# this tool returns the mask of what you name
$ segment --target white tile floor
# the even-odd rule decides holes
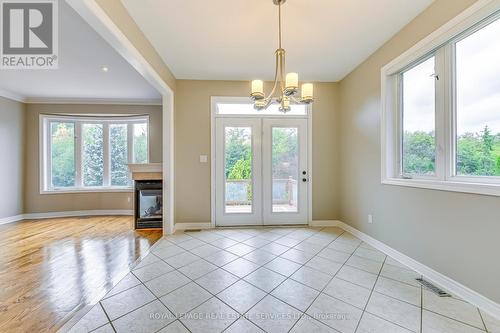
[[[360,240],[338,228],[313,229],[309,228],[249,228],[245,229],[220,229],[180,234],[164,238],[157,243],[149,254],[102,300],[72,328],[70,332],[198,332],[202,333],[221,332],[337,332],[348,333],[433,332],[440,333],[481,332],[500,333],[500,322],[473,306],[457,298],[441,298],[422,288],[415,280],[418,274]]]

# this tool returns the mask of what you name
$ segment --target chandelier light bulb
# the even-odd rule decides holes
[[[289,89],[298,89],[298,73],[295,73],[291,72],[293,73],[288,73],[286,76],[286,88]]]
[[[251,95],[254,99],[258,100],[259,99],[263,99],[264,97],[263,85],[263,81],[261,80],[253,80],[251,86]]]
[[[302,85],[302,94],[301,92],[303,102],[308,103],[312,102],[313,98],[313,84],[309,83],[306,83]]]

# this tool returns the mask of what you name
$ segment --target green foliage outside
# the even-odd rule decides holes
[[[251,178],[251,136],[250,138],[251,133],[245,128],[229,127],[226,128],[225,149],[225,169],[226,179],[235,180],[245,180]]]
[[[148,141],[147,124],[135,124],[134,127],[134,141],[133,139],[134,147],[134,162],[139,164],[148,162]]]
[[[251,178],[251,157],[247,156],[243,159],[241,159],[237,160],[233,167],[231,169],[227,178],[227,179],[234,180],[247,180]]]
[[[52,185],[55,187],[70,187],[75,185],[74,140],[74,124],[70,123],[51,123],[51,153],[52,175]]]
[[[245,180],[251,178],[251,141],[250,134],[247,129],[232,127],[226,129],[225,166],[226,179],[233,180]],[[298,142],[297,135],[297,129],[293,128],[273,128],[273,141],[272,146],[273,152],[272,156],[273,174],[274,178],[286,179],[290,176],[296,176],[298,160],[297,146]]]
[[[479,133],[466,133],[458,137],[457,144],[457,174],[468,176],[500,176],[500,133],[492,134],[488,126],[487,126]],[[403,170],[405,174],[433,174],[435,170],[435,142],[434,133],[416,132],[405,132],[403,146]]]
[[[50,126],[51,136],[51,158],[52,186],[57,187],[75,187],[75,127],[74,123],[51,122]],[[102,186],[104,169],[103,134],[103,126],[99,124],[82,124],[82,154],[83,180],[84,186]],[[110,144],[111,186],[125,186],[129,185],[128,169],[127,125],[110,125]],[[133,139],[134,145],[134,163],[148,163],[148,146],[147,125],[139,123],[140,129],[135,134]]]
[[[129,181],[128,176],[128,169],[127,165],[128,161],[127,136],[127,125],[110,125],[111,161],[111,186],[127,186]]]
[[[297,178],[298,166],[298,145],[297,128],[273,128],[272,136],[272,156],[273,178],[278,179],[287,179],[290,177]]]
[[[83,180],[84,186],[102,186],[103,184],[104,165],[103,138],[103,126],[99,124],[84,124],[82,129],[83,135],[82,151],[83,155]]]
[[[410,132],[406,131],[404,135],[403,142],[403,173],[408,174],[431,175],[435,173],[435,135],[433,131],[428,133],[419,131],[415,132]]]

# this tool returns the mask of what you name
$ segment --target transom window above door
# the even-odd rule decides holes
[[[129,163],[143,164],[149,162],[149,116],[113,116],[105,117],[40,115],[40,139],[41,193],[81,192],[92,191],[122,191],[131,189],[131,183],[128,167]]]
[[[255,110],[253,103],[249,98],[237,97],[214,97],[213,100],[214,108],[216,115],[251,116],[277,116],[281,117],[296,116],[307,116],[310,108],[310,105],[296,104],[290,104],[291,108],[289,112],[285,113],[279,111],[279,105],[270,105],[267,109],[261,110]]]

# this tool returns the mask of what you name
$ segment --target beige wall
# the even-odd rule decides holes
[[[0,218],[16,216],[23,213],[23,200],[24,180],[23,176],[24,164],[24,149],[23,151],[25,136],[25,105],[21,103],[8,99],[0,97],[0,156],[2,156],[2,163],[0,163]]]
[[[72,105],[50,104],[28,104],[26,115],[26,159],[24,213],[34,213],[87,210],[128,210],[133,208],[133,193],[90,193],[68,194],[40,194],[39,185],[39,114],[47,114],[67,113],[74,114],[133,114],[150,116],[150,162],[162,162],[162,113],[161,106],[110,105]],[[132,198],[129,203],[128,197]]]
[[[341,112],[340,119],[340,133],[341,179],[340,183],[341,203],[340,216],[343,221],[436,270],[500,303],[500,268],[498,264],[500,225],[500,198],[495,197],[381,185],[380,179],[380,68],[473,3],[473,0],[438,0],[342,81],[340,85]],[[374,214],[374,224],[367,224],[367,214]]]
[[[175,98],[175,217],[176,223],[191,222],[211,222],[211,180],[210,163],[199,163],[199,155],[210,155],[211,144],[210,121],[211,110],[210,100],[211,96],[247,96],[250,88],[250,83],[246,81],[200,81],[178,80]],[[313,215],[314,220],[338,218],[337,173],[338,168],[337,149],[338,85],[334,83],[315,83],[315,90],[316,101],[313,106]]]

